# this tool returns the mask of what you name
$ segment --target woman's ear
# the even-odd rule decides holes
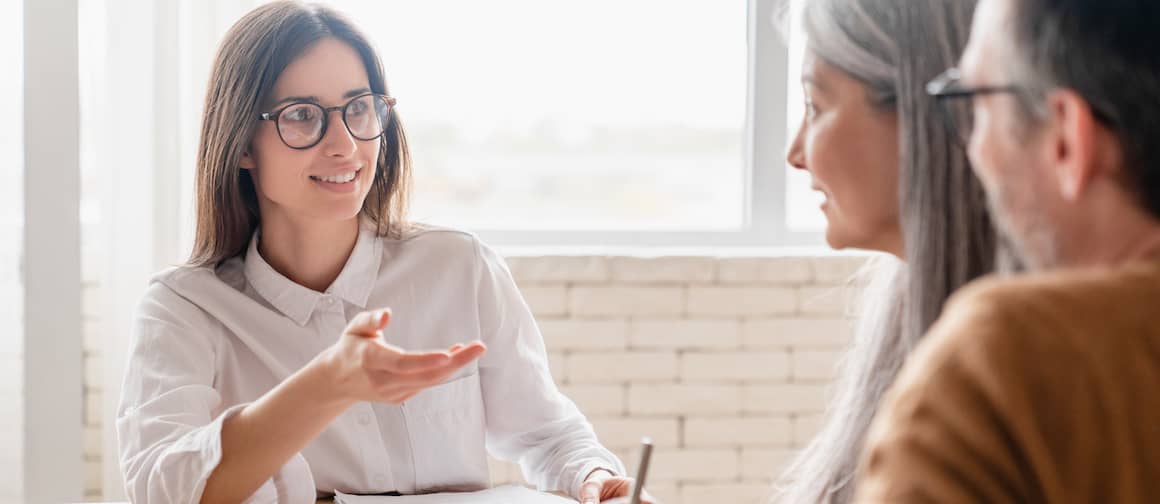
[[[251,154],[249,148],[243,152],[242,158],[239,163],[239,167],[243,169],[252,169],[256,167],[256,164]]]

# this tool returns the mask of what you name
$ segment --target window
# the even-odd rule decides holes
[[[820,244],[820,213],[805,174],[784,168],[785,144],[801,116],[798,51],[788,51],[771,18],[775,0],[595,0],[579,3],[508,0],[489,1],[333,0],[328,3],[347,13],[367,30],[382,54],[389,83],[409,132],[415,163],[414,219],[470,229],[499,245],[696,246]],[[178,110],[176,115],[143,113],[120,121],[131,127],[143,119],[155,124],[146,134],[157,137],[152,164],[172,169],[151,171],[152,185],[181,203],[154,226],[167,259],[183,257],[192,241],[193,170],[204,89],[215,49],[228,26],[261,0],[167,0],[155,3],[152,12],[139,13],[107,0],[84,0],[109,12],[84,16],[84,23],[102,23],[109,39],[132,41],[89,51],[107,53],[112,70],[105,71],[104,95],[149,96],[158,110]],[[164,27],[150,45],[111,28],[114,19],[131,15]],[[98,208],[84,205],[93,223],[112,219]],[[112,152],[100,152],[85,159],[113,159]],[[85,179],[108,170],[100,166]]]
[[[803,173],[758,174],[783,166],[784,140],[785,135],[752,130],[751,93],[768,93],[767,102],[782,102],[756,113],[784,121],[787,88],[792,127],[800,117],[799,58],[791,63],[790,83],[767,86],[751,77],[755,50],[762,42],[782,52],[768,57],[779,62],[774,78],[787,79],[784,50],[771,21],[769,0],[744,1],[595,0],[578,4],[524,0],[414,2],[410,0],[333,0],[328,3],[345,12],[369,32],[384,61],[388,82],[407,128],[415,163],[415,196],[412,216],[417,220],[481,231],[489,240],[512,244],[659,244],[712,245],[724,241],[741,244],[815,243],[819,213]],[[749,137],[778,146],[767,159],[753,159]]]
[[[406,0],[339,0],[330,2],[367,28],[381,51],[390,85],[414,143],[417,218],[476,229],[699,230],[741,229],[744,225],[744,151],[746,72],[746,4],[742,1],[673,2],[666,0],[595,0],[579,3],[508,0],[484,2],[418,2]]]

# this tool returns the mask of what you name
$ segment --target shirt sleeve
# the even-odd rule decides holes
[[[591,425],[574,404],[558,390],[549,372],[543,339],[529,309],[518,290],[504,261],[490,249],[477,242],[480,266],[477,282],[480,328],[488,350],[479,363],[487,424],[488,450],[502,459],[518,461],[527,480],[541,490],[563,490],[576,497],[584,480],[594,469],[605,469],[618,476],[626,473],[621,461],[599,443]]]
[[[135,315],[128,360],[116,422],[120,464],[129,501],[137,503],[195,503],[200,501],[207,479],[221,460],[221,430],[223,421],[246,405],[240,404],[222,410],[222,397],[213,386],[219,348],[208,333],[213,325],[198,308],[161,283],[153,283]],[[274,476],[262,485],[248,501],[255,502],[306,502],[316,498],[312,476],[304,459],[298,453]]]
[[[856,503],[1026,503],[1033,495],[1025,484],[1032,479],[1024,467],[1017,424],[1021,416],[1035,416],[1025,402],[1035,387],[1028,387],[1020,369],[1035,364],[1010,343],[1023,332],[1018,322],[996,307],[975,301],[950,306],[903,368],[870,428],[859,474]]]

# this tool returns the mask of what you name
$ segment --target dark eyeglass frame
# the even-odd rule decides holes
[[[970,131],[961,131],[955,121],[954,112],[949,104],[953,101],[966,100],[969,107],[974,97],[995,94],[1021,94],[1025,92],[1024,88],[1016,85],[1005,85],[966,87],[962,86],[961,74],[958,68],[949,68],[926,85],[926,93],[935,99],[948,132],[959,147],[965,150],[969,139]]]
[[[961,83],[961,74],[959,68],[949,68],[926,85],[927,94],[935,98],[947,129],[959,147],[965,150],[969,139],[970,131],[962,132],[955,122],[954,113],[950,106],[950,102],[965,99],[969,101],[975,97],[992,94],[1011,93],[1026,97],[1030,94],[1026,87],[1014,85],[963,87]],[[1094,119],[1107,127],[1115,129],[1117,124],[1115,116],[1104,111],[1094,105],[1090,105]]]
[[[269,112],[260,113],[257,119],[261,121],[274,121],[276,130],[281,141],[289,148],[297,150],[307,150],[319,144],[328,131],[331,112],[340,111],[343,125],[351,136],[359,140],[367,141],[382,137],[388,129],[391,113],[397,102],[396,98],[383,94],[369,92],[353,97],[343,105],[331,107],[326,107],[311,101],[295,101]],[[294,146],[289,144],[283,136],[279,120],[284,110],[297,105],[310,105],[316,107],[322,111],[321,119],[322,123],[317,139],[305,146]],[[368,96],[383,99],[387,106],[386,113],[386,119],[382,126],[382,132],[368,138],[360,137],[352,131],[347,120],[347,114],[351,105]]]

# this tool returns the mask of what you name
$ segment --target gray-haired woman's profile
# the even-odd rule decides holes
[[[870,99],[896,114],[898,130],[898,223],[903,243],[894,256],[873,260],[862,273],[872,277],[864,292],[854,343],[844,359],[834,398],[821,431],[779,478],[775,496],[776,502],[847,502],[853,497],[855,474],[865,434],[883,396],[906,358],[936,318],[949,295],[960,286],[995,269],[999,250],[987,210],[983,191],[971,172],[966,155],[944,129],[935,102],[924,93],[924,83],[955,63],[966,43],[975,0],[808,0],[801,13],[808,55],[861,83]],[[783,2],[782,13],[794,12]],[[792,17],[781,15],[778,22]]]

